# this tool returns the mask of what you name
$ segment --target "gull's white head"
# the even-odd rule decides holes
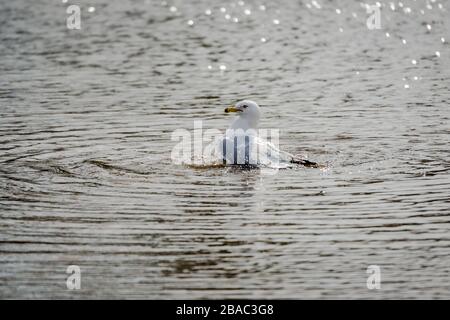
[[[245,129],[243,130],[252,129],[257,129],[259,121],[261,114],[261,109],[256,102],[249,100],[244,100],[238,102],[233,106],[226,108],[225,111],[227,113],[233,112],[237,113],[238,117],[232,124],[231,128],[236,129]]]

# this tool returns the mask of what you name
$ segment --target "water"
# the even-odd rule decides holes
[[[266,2],[263,11],[259,1],[211,3],[199,1],[76,1],[81,8],[81,30],[66,29],[67,5],[59,1],[3,1],[0,13],[0,142],[0,298],[450,298],[450,228],[449,79],[450,2],[424,1],[403,1],[403,7],[385,5],[381,12],[382,30],[368,30],[366,9],[356,2],[338,1],[292,1]],[[311,160],[329,164],[327,171],[300,167],[268,175],[257,170],[177,165],[171,162],[172,132],[178,128],[193,129],[193,120],[202,120],[204,128],[225,129],[232,118],[222,113],[225,106],[245,97],[256,101],[264,108],[262,127],[280,129],[280,148],[294,154],[307,154]],[[70,291],[66,287],[68,265],[81,266],[82,290]],[[381,290],[368,290],[366,269],[370,265],[381,266]]]

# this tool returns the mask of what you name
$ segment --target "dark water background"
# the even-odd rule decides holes
[[[450,2],[405,0],[392,11],[388,2],[382,2],[382,30],[368,30],[366,9],[357,1],[247,1],[242,7],[238,2],[176,1],[23,1],[0,2],[0,298],[450,298],[450,159],[450,89]],[[193,129],[193,120],[203,120],[204,128],[226,128],[231,118],[223,114],[224,107],[242,98],[255,99],[263,108],[262,126],[280,129],[280,147],[288,152],[307,154],[310,159],[330,163],[329,170],[305,169],[280,170],[275,176],[264,175],[257,170],[244,171],[225,168],[194,168],[172,164],[170,156],[174,145],[170,134],[177,128]],[[66,290],[66,267],[72,264],[82,267],[82,290]],[[66,10],[70,3],[81,6],[81,30],[66,29]],[[382,274],[381,291],[367,290],[367,266],[380,265]]]

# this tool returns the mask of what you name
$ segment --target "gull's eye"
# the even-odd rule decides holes
[[[244,108],[245,108],[249,107],[246,105],[241,106]]]

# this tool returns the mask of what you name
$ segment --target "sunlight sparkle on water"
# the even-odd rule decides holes
[[[316,1],[314,0],[310,3],[312,3],[312,5],[318,9],[321,9],[321,5]]]

